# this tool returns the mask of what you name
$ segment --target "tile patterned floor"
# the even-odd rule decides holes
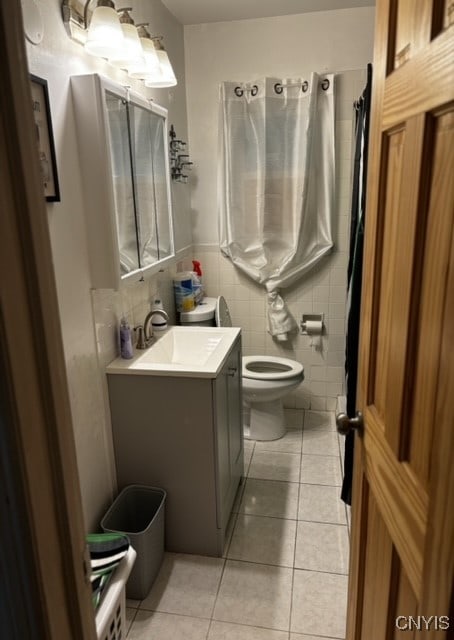
[[[236,498],[229,527],[230,532],[223,558],[210,558],[184,554],[166,553],[159,575],[149,595],[142,602],[127,600],[128,640],[322,640],[344,638],[349,544],[349,515],[339,497],[342,474],[342,441],[335,432],[334,415],[330,412],[305,411],[299,420],[293,410],[287,423],[292,425],[282,439],[274,442],[245,441],[245,479]]]

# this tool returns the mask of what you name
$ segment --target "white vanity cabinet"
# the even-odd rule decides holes
[[[119,490],[130,484],[143,484],[162,488],[167,492],[166,509],[166,547],[169,551],[218,556],[223,552],[227,525],[235,497],[243,472],[243,441],[241,391],[241,345],[239,331],[215,376],[148,373],[143,375],[137,371],[132,375],[107,368],[107,372],[118,486]]]
[[[77,129],[79,153],[82,173],[92,281],[92,288],[119,288],[120,284],[142,279],[145,275],[154,273],[174,258],[174,241],[171,204],[167,119],[167,110],[96,74],[71,77],[71,83]]]

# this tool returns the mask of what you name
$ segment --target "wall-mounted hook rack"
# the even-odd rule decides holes
[[[186,151],[187,142],[178,139],[172,123],[169,130],[170,142],[169,146],[170,148],[170,167],[172,180],[183,183],[188,183],[188,176],[185,172],[191,170],[193,165],[189,158],[189,154],[185,153],[180,153],[180,151]]]

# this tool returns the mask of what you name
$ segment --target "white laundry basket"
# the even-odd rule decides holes
[[[96,614],[96,628],[98,640],[126,640],[126,618],[125,620],[126,606],[125,585],[134,564],[136,557],[136,551],[130,546],[127,553],[113,573]]]

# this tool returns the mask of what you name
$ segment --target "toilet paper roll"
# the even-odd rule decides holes
[[[307,335],[311,336],[311,341],[310,345],[317,350],[320,350],[322,342],[321,337],[323,330],[323,325],[322,321],[307,320],[305,324],[305,328],[307,333]]]

